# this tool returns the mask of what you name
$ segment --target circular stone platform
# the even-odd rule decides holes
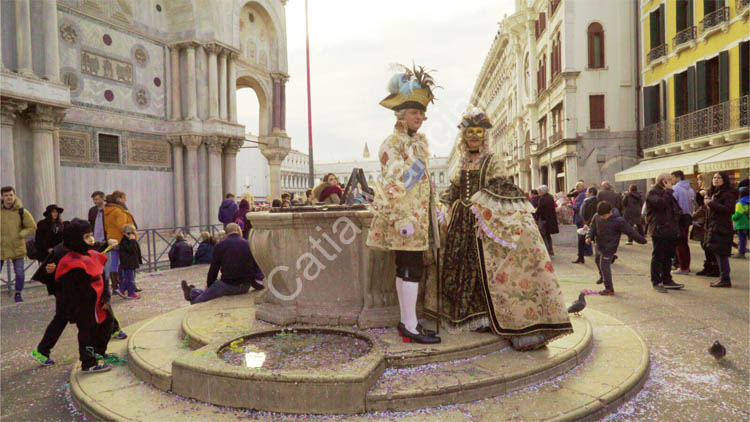
[[[610,412],[640,389],[648,373],[648,352],[644,342],[634,331],[617,320],[599,312],[586,310],[581,318],[573,316],[574,333],[551,343],[544,349],[523,353],[512,350],[505,341],[490,334],[467,333],[455,336],[444,333],[442,344],[431,346],[402,343],[394,329],[342,330],[317,327],[302,327],[297,329],[350,335],[367,341],[372,346],[366,354],[339,364],[304,370],[264,370],[233,365],[217,356],[235,341],[279,332],[276,328],[255,321],[252,295],[222,298],[207,303],[179,309],[128,329],[132,333],[126,349],[122,342],[111,343],[109,352],[127,354],[128,364],[102,374],[82,374],[77,364],[71,375],[72,396],[81,411],[92,420],[174,420],[201,418],[209,420],[264,419],[284,419],[283,415],[241,410],[247,408],[293,413],[348,414],[347,420],[396,417],[409,420],[412,413],[391,415],[401,410],[418,411],[417,420],[435,421],[453,418],[461,419],[466,411],[478,416],[477,420],[593,420]],[[220,411],[209,403],[230,406]],[[184,397],[198,398],[186,402]]]

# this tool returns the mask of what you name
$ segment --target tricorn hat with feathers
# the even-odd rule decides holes
[[[389,109],[396,111],[408,108],[414,108],[426,111],[427,105],[434,101],[434,95],[432,91],[436,86],[432,77],[429,73],[435,70],[426,70],[421,66],[415,66],[411,69],[399,64],[392,64],[391,69],[399,72],[392,76],[388,83],[387,88],[389,95],[379,103]]]

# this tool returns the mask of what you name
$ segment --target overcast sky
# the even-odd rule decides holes
[[[435,91],[436,101],[428,107],[428,119],[420,129],[428,136],[432,154],[447,155],[455,138],[459,117],[466,107],[475,81],[504,14],[513,13],[513,0],[423,0],[381,0],[375,1],[309,0],[309,9],[313,145],[315,161],[343,161],[360,159],[366,141],[371,153],[376,153],[383,139],[393,130],[394,114],[377,103],[387,95],[386,84],[393,73],[387,68],[390,63],[398,62],[411,67],[412,62],[438,71],[432,74],[437,84],[444,88]],[[304,0],[289,0],[286,6],[288,59],[290,79],[286,89],[287,110],[286,127],[294,149],[307,153],[308,147],[305,48]],[[238,92],[238,119],[251,132],[258,133],[257,100],[253,91],[245,89]]]

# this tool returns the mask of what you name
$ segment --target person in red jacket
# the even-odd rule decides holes
[[[107,260],[105,255],[92,249],[94,238],[90,224],[86,220],[75,219],[65,224],[63,230],[63,245],[70,250],[58,263],[55,274],[55,278],[69,307],[69,319],[78,326],[79,354],[83,373],[105,372],[111,369],[110,365],[98,361],[97,357],[105,355],[108,343],[112,332],[113,322],[110,306],[102,301],[105,286],[103,280],[104,266]]]

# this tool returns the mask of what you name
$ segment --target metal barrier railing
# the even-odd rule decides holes
[[[201,231],[208,231],[211,236],[215,236],[224,229],[224,224],[215,224],[180,227],[171,227],[144,229],[138,229],[138,242],[141,247],[143,262],[138,271],[145,271],[152,272],[162,269],[169,268],[169,262],[168,253],[175,241],[175,235],[179,230],[183,233],[187,241],[192,240],[195,248],[199,241]],[[13,294],[15,282],[15,275],[12,262],[8,260],[4,263],[5,277],[0,274],[0,282],[6,286],[8,295]],[[36,282],[32,283],[31,277],[38,267],[38,261],[24,258],[25,289],[44,286],[40,283]]]

